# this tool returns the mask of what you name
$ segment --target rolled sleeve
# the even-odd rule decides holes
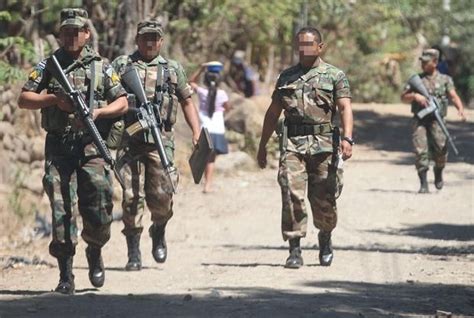
[[[350,85],[346,75],[343,73],[345,72],[339,71],[336,77],[335,84],[335,99],[344,98],[352,98],[350,89]]]
[[[448,94],[451,90],[455,89],[455,88],[452,77],[448,76],[447,75],[446,87],[446,91]]]
[[[279,77],[276,84],[273,92],[271,96],[273,102],[280,104],[281,104],[282,98],[279,88],[281,85],[282,87],[282,79],[280,75]]]
[[[182,101],[192,96],[192,89],[188,82],[187,76],[184,69],[181,64],[178,63],[176,70],[177,78],[177,87],[176,96],[178,97],[179,101]]]

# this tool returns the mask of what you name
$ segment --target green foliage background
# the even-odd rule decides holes
[[[417,59],[421,49],[440,43],[443,35],[448,35],[450,39],[450,69],[459,92],[466,102],[474,97],[474,46],[473,41],[474,1],[468,0],[320,0],[316,1],[298,0],[236,0],[173,0],[167,1],[141,0],[131,2],[138,6],[148,2],[153,8],[152,16],[166,18],[167,43],[166,54],[181,60],[189,70],[205,60],[214,59],[228,60],[237,48],[251,53],[250,62],[258,68],[262,79],[270,73],[274,82],[277,73],[294,62],[292,48],[294,32],[304,23],[318,27],[322,32],[328,47],[323,58],[346,71],[350,79],[355,101],[397,102],[404,81],[412,73],[420,69]],[[123,7],[127,1],[59,0],[42,1],[28,0],[13,1],[0,0],[0,84],[24,79],[27,69],[38,61],[31,34],[25,27],[34,18],[40,37],[57,33],[57,20],[61,8],[72,6],[84,7],[88,10],[99,35],[99,51],[109,59],[124,53],[122,39],[112,43],[112,34],[123,31],[116,28],[117,22],[124,17]],[[21,54],[20,64],[11,63],[5,53],[13,47]],[[106,19],[94,19],[98,6],[106,15]],[[442,6],[449,2],[449,11]]]

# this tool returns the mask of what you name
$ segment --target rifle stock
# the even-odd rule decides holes
[[[439,111],[439,105],[437,100],[434,96],[430,95],[428,91],[422,81],[419,75],[414,75],[409,79],[408,83],[413,90],[428,99],[429,105],[417,113],[416,116],[421,120],[432,113],[440,126],[447,139],[456,156],[459,152],[448,130]]]
[[[153,105],[146,96],[146,94],[141,82],[138,72],[134,67],[129,67],[122,75],[122,81],[125,85],[137,98],[140,103],[137,114],[138,120],[137,124],[132,125],[127,130],[131,135],[143,130],[150,131],[155,142],[155,145],[163,167],[167,173],[173,193],[176,193],[176,186],[174,183],[172,176],[177,172],[167,157],[160,132],[161,120],[158,113],[155,114]],[[142,129],[137,129],[139,127]]]
[[[86,129],[92,138],[95,145],[100,155],[104,160],[112,169],[117,179],[121,185],[125,185],[121,177],[115,167],[115,162],[110,152],[100,134],[92,118],[89,108],[86,104],[80,92],[74,89],[68,80],[56,57],[53,55],[47,60],[46,68],[59,83],[69,98],[73,105],[75,114],[83,123]]]

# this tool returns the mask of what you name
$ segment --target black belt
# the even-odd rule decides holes
[[[310,135],[314,135],[330,133],[333,131],[333,126],[329,123],[325,124],[318,124],[314,125],[310,124],[300,124],[296,125],[292,124],[287,125],[287,133],[288,137],[305,136]]]

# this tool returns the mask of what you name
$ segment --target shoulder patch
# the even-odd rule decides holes
[[[29,80],[33,80],[33,81],[37,79],[39,75],[39,73],[36,69],[32,71],[29,75],[29,77],[28,75]]]
[[[38,63],[37,67],[42,70],[44,70],[46,66],[47,59],[42,60],[40,63]]]
[[[120,81],[120,79],[117,73],[114,71],[112,74],[111,79],[113,84],[115,85],[119,83]]]
[[[116,84],[120,83],[120,78],[116,71],[114,69],[111,65],[107,65],[106,68],[105,72],[107,76],[111,79],[113,85],[118,85]]]

